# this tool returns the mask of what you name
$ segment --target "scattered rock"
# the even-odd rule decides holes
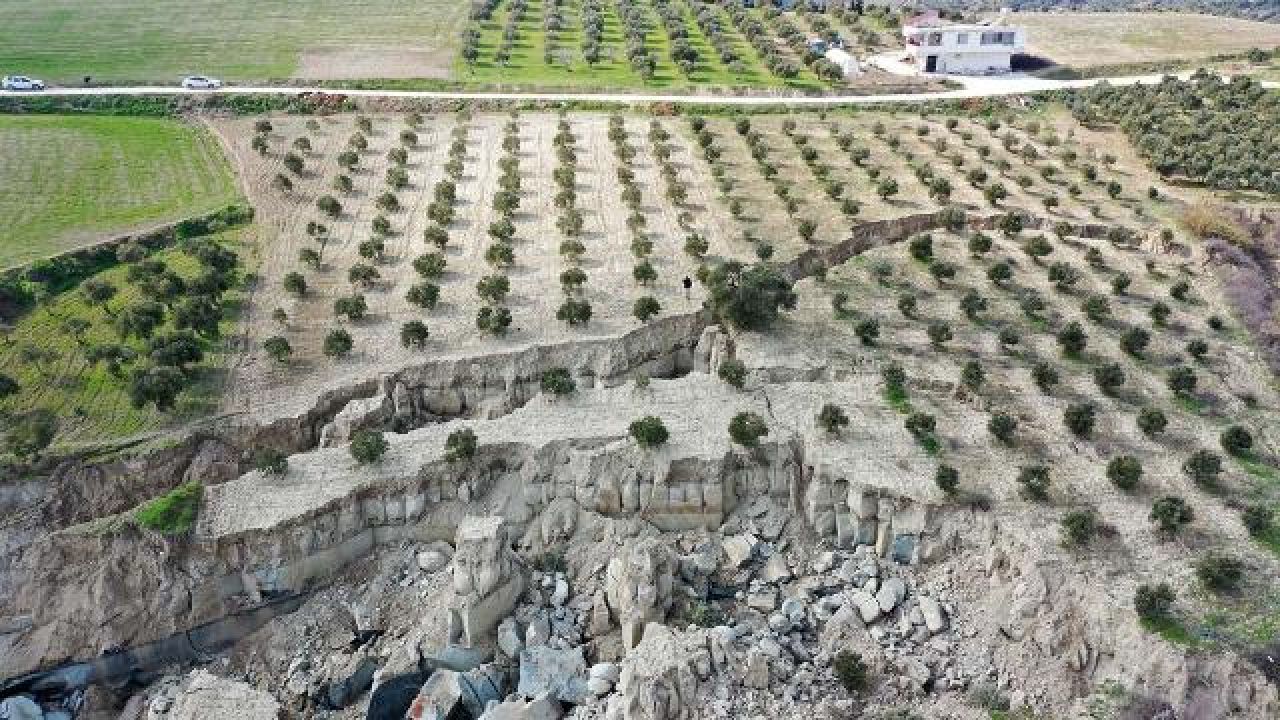
[[[743,684],[749,688],[762,689],[769,687],[769,668],[767,656],[758,648],[753,648],[748,652],[742,680]]]
[[[862,621],[866,624],[872,623],[881,616],[881,607],[876,597],[862,590],[853,590],[849,595],[851,603],[858,609]]]
[[[885,581],[876,595],[876,599],[882,612],[887,613],[893,610],[905,597],[906,593],[906,589],[904,581],[898,577],[892,577]]]
[[[784,556],[780,553],[774,553],[766,563],[762,571],[760,576],[763,581],[771,583],[778,583],[787,581],[792,578],[792,573]]]
[[[8,698],[0,702],[0,719],[7,720],[43,720],[44,715],[39,705],[26,695]]]
[[[924,624],[928,629],[930,633],[937,633],[946,629],[948,624],[946,614],[938,602],[929,596],[920,595],[919,598],[919,608],[922,615]]]
[[[525,645],[521,637],[519,626],[514,617],[508,617],[499,624],[497,631],[497,647],[506,657],[516,659]]]
[[[734,569],[740,568],[750,561],[753,555],[757,542],[755,538],[749,535],[736,535],[725,539],[722,546],[726,557],[726,563],[729,568]]]

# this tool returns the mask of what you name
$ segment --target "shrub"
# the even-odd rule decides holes
[[[636,300],[633,306],[633,315],[641,322],[646,322],[657,315],[661,312],[661,306],[659,302],[651,296],[642,296]]]
[[[1125,295],[1128,289],[1131,285],[1132,279],[1127,273],[1122,272],[1115,275],[1110,282],[1112,293],[1116,295]]]
[[[986,299],[974,290],[969,290],[962,298],[960,304],[961,309],[970,320],[977,321],[982,313],[986,311],[988,305]]]
[[[419,275],[425,279],[435,279],[440,277],[444,273],[447,266],[447,261],[443,253],[439,252],[429,252],[415,258],[412,264],[414,269]]]
[[[1097,515],[1091,510],[1074,510],[1065,514],[1061,520],[1061,526],[1064,543],[1070,546],[1081,547],[1089,544],[1097,532]]]
[[[4,433],[5,443],[11,453],[21,459],[36,459],[51,444],[57,433],[60,423],[58,417],[46,409],[40,408],[7,419],[8,430]]]
[[[503,301],[510,290],[510,281],[506,275],[496,274],[483,277],[477,282],[476,289],[477,295],[483,300],[490,303],[499,303]]]
[[[1184,280],[1179,280],[1170,287],[1170,296],[1176,300],[1185,302],[1190,292],[1190,286],[1188,282]]]
[[[1123,491],[1132,492],[1137,486],[1143,473],[1143,469],[1138,459],[1133,456],[1126,455],[1114,458],[1107,464],[1106,475],[1110,481]]]
[[[420,348],[425,345],[429,337],[429,330],[424,322],[417,320],[411,320],[402,324],[400,332],[400,337],[401,345],[407,348],[411,347]]]
[[[338,328],[332,330],[327,334],[323,343],[323,354],[329,357],[333,357],[344,356],[350,352],[353,346],[353,341],[351,335],[344,329]]]
[[[908,245],[909,253],[913,258],[922,262],[927,262],[933,258],[933,240],[931,235],[923,234],[915,237],[910,240]]]
[[[21,387],[18,382],[6,373],[0,372],[0,399],[4,399],[15,395],[20,391]]]
[[[1216,593],[1234,593],[1239,590],[1244,570],[1243,562],[1236,558],[1227,555],[1214,552],[1205,556],[1196,563],[1195,570],[1197,577],[1206,588]]]
[[[1025,466],[1021,468],[1017,477],[1018,484],[1022,487],[1022,491],[1025,496],[1031,499],[1043,501],[1048,498],[1048,491],[1051,481],[1048,467],[1040,465],[1034,466]]]
[[[841,650],[835,657],[833,665],[836,677],[843,687],[851,694],[859,693],[867,689],[869,670],[858,653],[847,650]]]
[[[330,217],[338,217],[342,212],[342,205],[336,199],[328,195],[320,197],[317,201],[317,208]]]
[[[1163,327],[1166,323],[1171,313],[1170,308],[1164,302],[1157,301],[1152,304],[1149,313],[1155,326],[1159,327]]]
[[[263,341],[263,347],[268,356],[277,362],[282,363],[287,361],[291,356],[293,352],[292,348],[287,339],[281,336],[272,336]]]
[[[569,298],[564,301],[557,311],[556,318],[571,326],[583,325],[589,322],[593,312],[591,304],[584,300]]]
[[[1033,380],[1042,393],[1046,394],[1050,394],[1054,386],[1058,384],[1060,378],[1056,368],[1046,362],[1037,362],[1032,369],[1032,374]]]
[[[1150,335],[1144,328],[1134,326],[1128,329],[1121,335],[1120,342],[1121,349],[1128,354],[1135,357],[1141,357],[1145,352],[1150,340]]]
[[[1197,361],[1202,361],[1209,351],[1209,347],[1207,342],[1201,339],[1193,339],[1188,342],[1185,349],[1188,355]]]
[[[904,317],[910,318],[914,318],[918,305],[917,300],[915,296],[910,294],[904,294],[899,297],[897,303],[897,307]]]
[[[1094,294],[1088,297],[1082,304],[1081,309],[1091,321],[1100,324],[1109,318],[1111,314],[1110,306],[1105,296]]]
[[[1232,425],[1222,432],[1220,436],[1220,446],[1229,454],[1235,456],[1246,456],[1253,447],[1253,439],[1249,431],[1239,425]]]
[[[904,421],[905,428],[914,436],[919,439],[930,435],[936,430],[936,419],[933,415],[921,412],[912,412]]]
[[[745,364],[735,358],[730,358],[721,362],[717,370],[717,374],[719,378],[728,384],[738,389],[742,389],[744,387],[747,371]]]
[[[1065,262],[1056,262],[1049,268],[1048,275],[1049,281],[1053,283],[1057,291],[1063,293],[1068,293],[1072,291],[1080,279],[1080,273],[1076,268]]]
[[[1272,508],[1261,504],[1252,504],[1247,506],[1242,510],[1241,517],[1243,524],[1252,537],[1263,537],[1271,531],[1274,518],[1274,512]]]
[[[284,277],[282,281],[282,285],[285,291],[296,296],[300,296],[306,294],[307,284],[304,276],[296,272],[289,272]]]
[[[406,293],[406,300],[413,305],[429,310],[435,307],[439,300],[440,290],[439,286],[431,283],[417,283],[412,285]]]
[[[1043,235],[1036,235],[1026,241],[1023,247],[1024,253],[1031,257],[1037,262],[1053,252],[1053,246]]]
[[[345,316],[351,321],[357,321],[363,318],[368,310],[367,302],[362,294],[356,294],[355,295],[339,298],[334,301],[333,310],[335,316]]]
[[[1175,394],[1182,396],[1187,396],[1194,392],[1197,384],[1197,378],[1193,369],[1185,365],[1180,365],[1173,368],[1170,372],[1168,378],[1168,385]]]
[[[1147,437],[1153,437],[1163,432],[1167,425],[1167,419],[1163,412],[1157,408],[1151,407],[1141,409],[1137,417],[1137,425]]]
[[[379,462],[390,446],[381,432],[374,430],[360,430],[353,434],[349,447],[350,455],[360,464],[367,464]]]
[[[1199,486],[1211,488],[1215,486],[1222,471],[1222,464],[1221,457],[1211,451],[1204,449],[1199,449],[1185,460],[1182,466],[1184,474]]]
[[[653,448],[666,442],[670,436],[661,419],[654,416],[647,416],[630,423],[629,432],[632,438],[641,446],[647,448]]]
[[[1064,425],[1075,435],[1079,437],[1087,437],[1091,435],[1096,419],[1096,407],[1091,403],[1072,403],[1064,410],[1063,417]]]
[[[977,391],[982,385],[985,379],[985,372],[979,362],[975,360],[970,360],[963,366],[960,379],[961,384],[972,391]]]
[[[1149,520],[1157,525],[1158,529],[1166,533],[1175,533],[1194,519],[1193,511],[1183,498],[1176,496],[1165,496],[1154,501],[1149,516]]]
[[[855,333],[863,345],[870,346],[874,346],[879,335],[880,329],[878,321],[874,319],[869,318],[858,322],[855,328]]]
[[[941,321],[932,321],[927,328],[927,332],[931,345],[936,349],[941,349],[945,343],[952,339],[953,335],[952,331],[949,325]]]
[[[709,293],[710,306],[740,329],[751,330],[764,330],[776,320],[780,309],[794,309],[797,298],[791,283],[774,267],[761,263],[745,267],[735,262],[727,262],[717,266],[708,273],[706,283]]]
[[[938,488],[948,495],[954,494],[958,488],[959,480],[958,471],[954,467],[944,464],[940,464],[935,473],[934,481]]]
[[[887,389],[905,394],[905,385],[907,378],[904,370],[900,364],[896,362],[890,362],[882,368],[881,375]]]
[[[196,481],[189,481],[139,507],[133,514],[134,521],[141,527],[168,535],[179,535],[188,532],[195,524],[203,492],[203,485]]]
[[[1118,388],[1125,383],[1125,374],[1122,367],[1117,363],[1107,363],[1093,369],[1093,377],[1096,384],[1103,393],[1109,395],[1113,395]]]
[[[1134,599],[1134,608],[1140,618],[1149,621],[1166,619],[1170,614],[1175,597],[1174,591],[1166,582],[1157,584],[1144,584],[1139,586],[1135,592]]]
[[[817,424],[830,434],[835,435],[840,433],[843,428],[848,426],[850,421],[843,409],[836,405],[829,403],[822,406],[817,416]]]
[[[988,431],[1001,442],[1007,445],[1012,444],[1014,434],[1018,426],[1018,420],[1013,416],[1006,413],[997,413],[992,415],[988,423]]]
[[[929,265],[929,271],[936,281],[940,284],[955,277],[956,273],[956,267],[952,263],[939,260],[936,260]]]
[[[999,332],[997,338],[1004,351],[1011,353],[1013,346],[1020,344],[1021,337],[1017,329],[1011,326],[1005,326]]]
[[[512,316],[509,309],[500,306],[496,307],[487,305],[477,310],[476,324],[477,328],[483,331],[496,336],[505,335],[512,321]]]
[[[564,396],[571,394],[576,390],[576,384],[567,368],[562,367],[548,368],[541,376],[540,385],[542,391],[551,395]]]
[[[975,233],[968,239],[967,247],[970,253],[976,256],[985,254],[991,250],[992,246],[992,242],[991,237],[983,233]]]
[[[1072,320],[1057,333],[1057,340],[1065,355],[1077,358],[1087,345],[1088,337],[1080,323]]]
[[[470,428],[462,428],[452,432],[447,436],[445,444],[445,460],[451,463],[470,460],[476,453],[478,445],[476,433]]]
[[[730,438],[736,443],[744,447],[751,448],[758,446],[760,438],[768,434],[768,428],[763,418],[756,413],[748,412],[742,412],[735,415],[731,420],[728,427]]]

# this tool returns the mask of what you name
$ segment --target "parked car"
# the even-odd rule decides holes
[[[183,88],[191,90],[213,90],[222,87],[223,82],[215,78],[204,76],[194,75],[183,78],[181,83]]]
[[[4,76],[2,86],[4,90],[14,91],[21,90],[44,90],[46,86],[43,81],[20,75]]]

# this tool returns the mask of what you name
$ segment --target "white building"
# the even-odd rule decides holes
[[[966,75],[991,75],[1011,72],[1012,55],[1023,52],[1026,44],[1025,29],[1006,24],[1004,17],[988,23],[972,24],[952,24],[941,20],[935,12],[913,18],[903,25],[903,33],[906,43],[907,59],[919,72]]]

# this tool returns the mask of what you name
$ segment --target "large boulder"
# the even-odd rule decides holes
[[[258,690],[245,683],[214,675],[205,669],[196,669],[181,684],[170,702],[152,703],[149,716],[155,720],[276,720],[282,710],[276,700],[267,692]]]
[[[560,720],[564,714],[563,708],[560,702],[549,694],[545,694],[527,702],[518,698],[513,698],[493,706],[477,719],[479,720]]]
[[[673,575],[677,570],[677,559],[666,543],[654,538],[646,538],[633,543],[610,561],[607,567],[605,586],[609,608],[621,626],[624,647],[630,649],[638,643],[645,627],[650,623],[663,621],[672,604]]]
[[[500,621],[510,615],[524,588],[524,580],[514,553],[510,547],[508,533],[504,520],[499,516],[478,517],[468,516],[458,525],[453,562],[453,584],[457,602],[449,611],[449,643],[472,646],[487,642]]]
[[[493,664],[481,666],[467,672],[458,672],[444,669],[435,671],[422,687],[411,707],[407,717],[413,720],[451,720],[465,712],[467,717],[479,717],[490,702],[499,700],[505,696],[507,683],[504,673]]]
[[[578,704],[589,696],[587,669],[582,647],[559,649],[544,645],[527,647],[520,655],[520,671],[517,692],[526,697],[536,697],[547,694],[569,703]]]
[[[728,661],[721,643],[711,641],[711,635],[704,631],[687,636],[684,643],[669,627],[651,623],[646,629],[642,639],[624,659],[617,692],[611,701],[608,716],[610,720],[686,720],[699,716],[697,700],[700,670],[710,671],[712,665],[723,664]]]

